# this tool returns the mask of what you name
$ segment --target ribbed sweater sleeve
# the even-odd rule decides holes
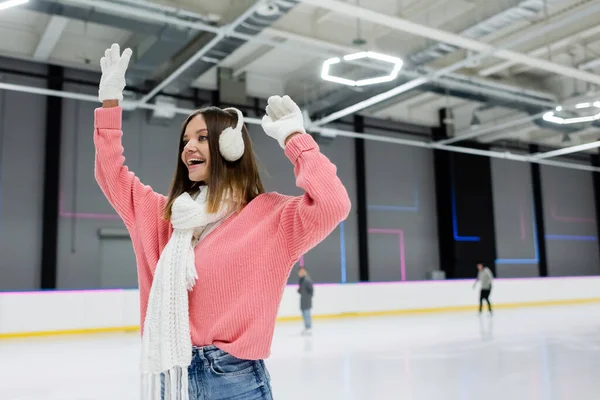
[[[347,218],[351,208],[351,204],[347,191],[337,175],[337,168],[326,156],[321,153],[318,145],[309,134],[301,134],[289,140],[285,148],[285,153],[294,166],[294,172],[296,179],[296,185],[306,191],[303,195],[291,198],[284,206],[281,215],[280,223],[290,256],[295,259],[302,255],[316,245],[332,232],[340,222]]]
[[[112,206],[122,219],[130,231],[136,221],[136,217],[140,212],[146,214],[151,218],[156,218],[157,212],[165,203],[165,197],[153,191],[151,187],[141,183],[138,177],[124,165],[125,159],[123,155],[122,136],[122,108],[117,106],[112,108],[99,108],[95,110],[95,125],[94,142],[96,151],[95,158],[95,177],[101,189]]]
[[[149,290],[156,265],[161,249],[167,243],[170,226],[168,222],[161,217],[166,201],[166,197],[153,191],[151,187],[141,183],[138,177],[124,165],[125,161],[123,154],[124,150],[122,144],[122,107],[113,108],[99,108],[95,110],[95,118],[94,141],[96,151],[95,158],[95,178],[105,196],[125,224],[130,234],[136,253],[140,290]],[[144,300],[142,305],[142,314],[145,310]]]

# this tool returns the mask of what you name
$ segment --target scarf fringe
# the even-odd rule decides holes
[[[142,378],[142,398],[145,400],[189,400],[189,380],[187,368],[176,366],[162,373],[158,373],[144,374]]]

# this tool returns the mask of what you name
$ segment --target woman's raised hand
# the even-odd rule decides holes
[[[115,43],[110,48],[106,50],[104,57],[101,58],[100,62],[102,74],[99,87],[99,98],[100,102],[104,102],[108,100],[123,100],[123,91],[126,85],[125,75],[132,53],[132,49],[126,48],[121,55],[119,45]]]
[[[262,126],[267,135],[277,140],[282,148],[285,148],[287,138],[296,133],[306,133],[304,125],[304,119],[301,111],[297,104],[288,96],[281,97],[279,96],[271,96],[268,100],[268,104],[266,108],[266,114],[262,120]]]

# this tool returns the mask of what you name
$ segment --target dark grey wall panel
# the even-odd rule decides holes
[[[431,150],[366,140],[366,150],[367,197],[368,209],[370,277],[372,281],[398,281],[402,279],[402,272],[404,268],[406,280],[427,280],[428,272],[438,269],[438,257],[436,215],[433,169],[433,155]],[[381,133],[369,129],[367,133]],[[389,136],[389,132],[383,133]]]
[[[46,97],[19,92],[0,90],[0,238],[0,290],[31,290],[39,288],[42,221],[44,141],[46,107]],[[45,80],[3,74],[1,78],[3,82],[41,87],[47,86]]]
[[[600,274],[600,259],[599,254],[592,174],[588,172],[547,166],[542,166],[541,170],[544,207],[544,215],[549,276],[563,276],[596,275]]]
[[[536,238],[536,227],[534,219],[530,164],[493,158],[492,163],[492,171],[495,227],[497,252],[496,273],[498,277],[534,277],[539,276],[538,244]]]

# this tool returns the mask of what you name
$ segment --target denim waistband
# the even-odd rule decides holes
[[[205,360],[214,360],[228,353],[218,348],[214,345],[208,345],[206,346],[193,346],[192,351],[192,362],[201,362]]]

